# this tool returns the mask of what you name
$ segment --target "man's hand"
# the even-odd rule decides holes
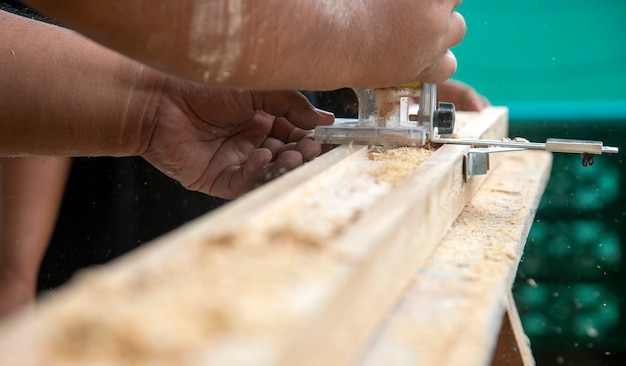
[[[489,106],[490,104],[487,98],[481,95],[472,87],[462,82],[451,80],[445,82],[438,85],[437,92],[437,97],[438,101],[455,103],[456,110],[461,111],[475,111],[477,112]]]
[[[334,119],[332,115],[315,109],[301,94],[295,91],[277,91],[273,92],[243,91],[209,87],[205,85],[176,81],[166,89],[159,103],[148,148],[142,156],[166,174],[175,179],[187,188],[223,198],[235,198],[261,183],[296,167],[320,154],[321,146],[314,141],[312,129],[317,125],[332,124]]]
[[[364,66],[365,77],[355,83],[349,83],[350,86],[393,86],[408,82],[419,81],[429,83],[440,83],[452,76],[456,70],[457,60],[449,49],[461,42],[465,35],[466,25],[463,17],[455,10],[462,0],[402,0],[390,2],[386,1],[368,0],[363,2],[367,8],[367,13],[354,17],[353,26],[357,32],[347,33],[354,38],[351,45],[344,45],[344,49],[353,54],[354,64]],[[362,45],[363,40],[369,40],[368,44]],[[359,8],[355,4],[352,8]],[[347,1],[350,5],[355,3]],[[344,41],[350,42],[349,38]]]

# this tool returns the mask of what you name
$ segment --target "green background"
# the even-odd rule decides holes
[[[478,1],[467,0],[458,8],[467,21],[467,37],[454,51],[459,64],[455,79],[469,83],[494,104],[510,107],[511,136],[521,136],[539,141],[552,137],[594,139],[625,149],[626,127],[626,0],[568,1],[496,0]],[[582,168],[579,155],[555,154],[552,175],[531,230],[514,288],[514,295],[538,365],[609,365],[626,364],[626,224],[626,180],[624,176],[623,154],[598,156],[593,167]]]

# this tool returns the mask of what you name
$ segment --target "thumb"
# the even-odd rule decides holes
[[[264,111],[277,117],[283,117],[295,126],[304,129],[312,129],[316,126],[321,125],[331,125],[334,121],[334,114],[314,107],[305,96],[296,91],[289,90],[287,91],[259,92],[254,94],[254,105],[255,109]]]

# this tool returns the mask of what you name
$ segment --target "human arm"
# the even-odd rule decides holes
[[[71,158],[41,158],[0,158],[0,318],[12,312],[18,308],[34,300],[39,268],[53,232],[71,164]]]
[[[224,198],[233,198],[252,188],[266,176],[291,169],[320,153],[320,146],[312,141],[310,130],[316,125],[333,123],[333,116],[315,110],[302,95],[294,91],[256,92],[215,88],[202,84],[188,82],[163,74],[104,48],[71,31],[0,12],[0,19],[4,28],[0,36],[0,83],[9,87],[0,89],[0,125],[3,132],[0,136],[0,156],[31,155],[54,155],[77,156],[95,155],[122,156],[140,155],[188,188]]]
[[[3,28],[0,34],[0,100],[2,134],[0,134],[0,155],[65,155],[69,156],[100,155],[122,156],[139,154],[145,147],[142,139],[143,117],[155,109],[156,101],[153,95],[158,89],[158,78],[142,79],[145,68],[125,57],[110,51],[69,30],[0,11],[0,22]]]
[[[456,68],[456,61],[448,49],[461,41],[465,32],[465,24],[462,17],[453,10],[461,0],[402,0],[393,2],[374,0],[295,0],[291,1],[269,0],[191,0],[169,1],[164,0],[104,1],[61,0],[27,0],[26,2],[62,24],[74,29],[107,46],[142,62],[183,78],[231,87],[251,89],[284,89],[329,90],[341,87],[377,87],[397,85],[411,81],[440,82],[450,77]]]

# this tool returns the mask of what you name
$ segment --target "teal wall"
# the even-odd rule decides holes
[[[626,115],[626,3],[622,0],[569,1],[561,0],[465,0],[459,9],[466,19],[468,29],[465,40],[453,50],[460,64],[455,78],[469,82],[490,99],[494,104],[511,106],[512,119],[525,118],[540,118],[541,114],[559,112],[550,107],[555,106],[568,116],[573,114],[569,107],[584,115],[599,113],[606,115]]]
[[[465,0],[459,9],[466,19],[468,30],[464,42],[453,50],[460,64],[455,79],[469,83],[496,105],[510,107],[511,136],[522,136],[538,141],[551,137],[594,139],[626,150],[626,21],[626,0],[567,1],[561,0]],[[579,156],[555,153],[552,175],[531,230],[514,288],[515,298],[538,365],[626,365],[626,187],[624,154],[611,156],[599,156],[592,167],[582,168]]]

